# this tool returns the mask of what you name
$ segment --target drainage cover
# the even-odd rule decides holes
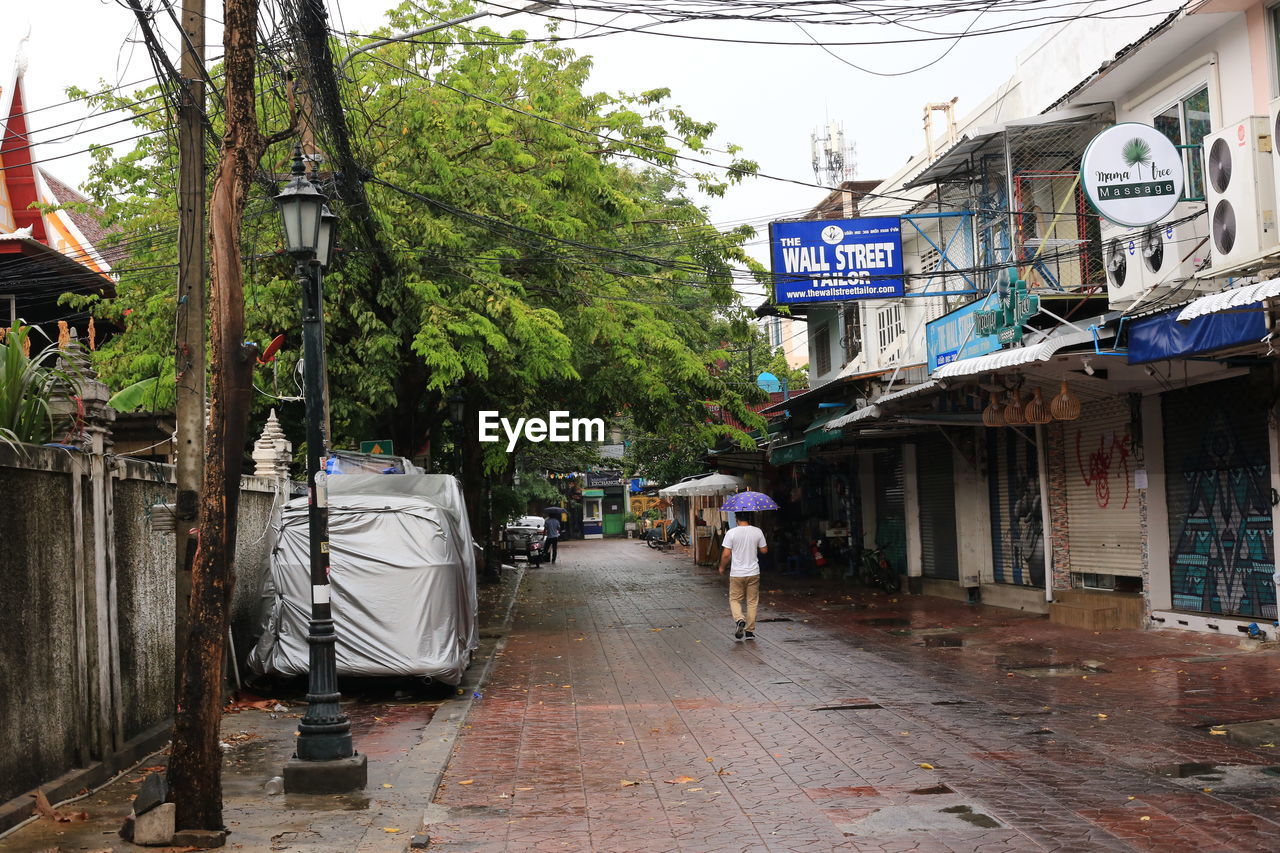
[[[915,795],[932,795],[951,794],[956,792],[944,784],[937,785],[910,790],[909,793]]]
[[[1242,765],[1187,762],[1155,769],[1157,774],[1180,786],[1191,788],[1211,787],[1216,791],[1266,790],[1268,797],[1273,797],[1280,786],[1280,768],[1272,765]]]

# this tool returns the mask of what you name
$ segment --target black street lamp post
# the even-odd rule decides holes
[[[325,205],[326,198],[306,177],[300,148],[295,150],[291,181],[275,199],[281,214],[287,250],[295,259],[295,271],[301,292],[309,512],[309,553],[312,594],[312,610],[308,636],[309,651],[308,708],[298,727],[295,756],[284,767],[284,788],[289,793],[339,793],[363,788],[367,781],[367,757],[354,752],[349,720],[341,711],[336,669],[335,645],[336,639],[330,603],[328,521],[326,475],[322,469],[327,450],[323,424],[325,412],[325,367],[322,282],[322,271],[328,264],[334,242],[336,218]]]

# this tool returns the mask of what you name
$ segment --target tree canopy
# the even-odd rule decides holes
[[[693,446],[748,440],[741,430],[707,421],[706,403],[718,404],[753,426],[752,389],[725,377],[715,366],[754,337],[733,286],[744,269],[759,269],[743,249],[751,228],[716,229],[694,194],[718,195],[756,169],[733,146],[709,147],[715,126],[689,117],[662,88],[633,95],[587,92],[590,59],[562,46],[482,29],[466,41],[451,42],[447,32],[391,44],[360,55],[344,69],[343,99],[352,147],[365,173],[368,211],[338,208],[340,250],[325,279],[329,381],[335,445],[391,434],[404,453],[447,440],[445,400],[460,387],[475,407],[499,409],[504,416],[544,415],[551,408],[622,423],[644,435],[680,435]],[[119,157],[99,151],[86,190],[105,209],[126,254],[116,299],[95,309],[125,326],[97,355],[101,376],[116,388],[181,369],[173,360],[176,153],[169,135],[156,132]],[[282,366],[292,365],[300,345],[297,297],[279,242],[275,210],[262,190],[246,212],[246,305],[250,334],[263,342],[283,332]],[[407,3],[390,13],[385,34],[409,31],[467,11],[465,5]],[[721,173],[688,172],[678,154],[732,160],[732,169]],[[150,131],[164,128],[165,114],[134,104],[135,122]],[[313,120],[320,149],[333,147],[338,129]],[[488,468],[505,468],[505,446],[484,445]],[[280,172],[288,152],[282,146],[267,154],[264,170]],[[365,214],[374,220],[377,245],[349,222]],[[120,106],[155,93],[145,90],[131,98],[97,95],[100,106]],[[390,269],[374,261],[377,252],[391,259]],[[263,98],[264,114],[280,107]]]

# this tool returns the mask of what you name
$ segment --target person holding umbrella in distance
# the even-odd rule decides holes
[[[561,538],[562,528],[562,515],[564,511],[560,506],[544,508],[544,528],[546,536],[546,548],[552,564],[556,562],[558,555],[558,542]]]
[[[725,534],[722,543],[723,549],[719,565],[719,574],[729,569],[729,600],[731,615],[735,623],[735,640],[753,640],[759,597],[759,554],[767,553],[767,545],[763,532],[752,524],[751,512],[773,510],[779,507],[772,499],[762,493],[749,490],[732,495],[720,509],[736,514],[736,526]]]

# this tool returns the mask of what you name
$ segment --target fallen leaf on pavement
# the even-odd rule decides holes
[[[514,791],[523,792],[530,791],[535,789],[532,787],[517,787]]]
[[[920,762],[918,765],[921,769],[931,770],[935,769],[933,765],[929,763]]]
[[[64,812],[53,807],[42,790],[37,790],[34,795],[34,810],[41,816],[60,822],[84,821],[89,819],[89,815],[85,811],[73,812]]]
[[[387,833],[397,833],[401,830],[396,827],[387,827],[382,830]]]
[[[1101,713],[1099,713],[1094,716],[1099,719],[1107,719],[1109,715]]]
[[[687,788],[686,791],[689,792],[700,792],[705,789],[701,787],[694,787],[692,788]]]
[[[1149,821],[1152,819],[1148,816],[1141,816],[1140,819],[1142,821]]]
[[[1211,729],[1209,733],[1212,735],[1225,736],[1228,734],[1226,730],[1219,730]]]
[[[458,785],[470,785],[474,783],[474,780],[465,780],[457,782]]]
[[[383,783],[382,786],[384,788],[388,788],[388,789],[393,787],[393,785],[388,783]]]
[[[620,787],[627,787],[638,786],[641,782],[624,779],[620,779]]]
[[[688,784],[686,783],[697,781],[695,777],[685,776],[681,776],[674,779],[664,781],[669,784]]]

